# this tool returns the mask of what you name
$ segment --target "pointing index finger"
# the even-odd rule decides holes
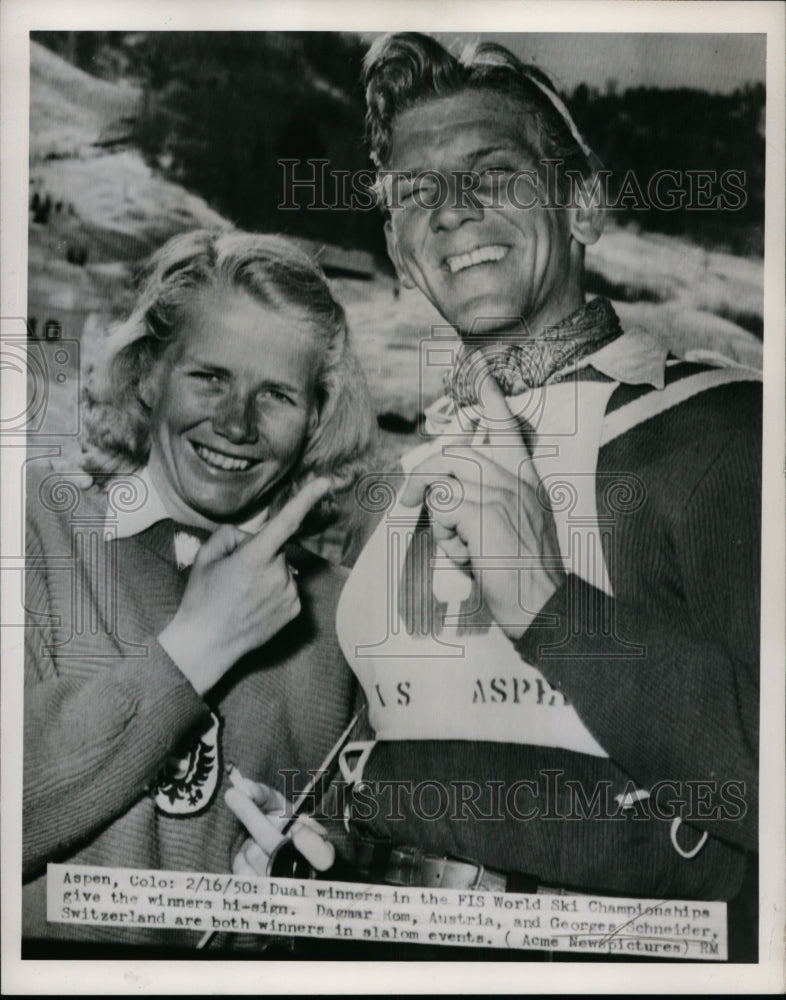
[[[297,532],[306,516],[316,503],[324,497],[331,487],[331,482],[328,478],[320,477],[308,483],[293,497],[284,506],[262,529],[259,536],[272,553],[276,552]]]

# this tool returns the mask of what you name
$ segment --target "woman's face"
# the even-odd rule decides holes
[[[263,305],[241,290],[197,295],[189,305],[175,337],[141,388],[142,399],[151,409],[151,474],[166,503],[185,519],[191,511],[212,522],[242,522],[268,504],[275,491],[295,465],[318,420],[315,391],[318,348],[311,323],[294,311],[281,312]]]

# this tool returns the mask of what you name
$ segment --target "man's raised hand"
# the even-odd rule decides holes
[[[445,445],[440,455],[428,459],[413,470],[401,496],[403,504],[414,506],[427,499],[436,546],[457,565],[468,567],[482,582],[482,595],[497,622],[511,639],[521,635],[561,584],[564,572],[553,516],[545,501],[536,471],[497,383],[489,373],[479,392],[491,438],[503,431],[506,437],[498,439],[499,449],[471,441],[467,438]],[[458,499],[455,504],[428,504],[428,489],[438,481],[453,480]],[[517,471],[517,476],[501,464],[498,459],[503,453]]]

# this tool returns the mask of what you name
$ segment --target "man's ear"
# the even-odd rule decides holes
[[[410,276],[399,250],[397,242],[390,219],[386,219],[384,227],[387,247],[389,257],[395,268],[402,285],[406,288],[411,289],[415,288],[416,284]]]
[[[601,236],[604,228],[606,211],[602,188],[602,179],[594,175],[589,180],[589,185],[584,181],[581,185],[575,186],[572,193],[574,204],[569,208],[571,235],[583,246],[594,244]]]

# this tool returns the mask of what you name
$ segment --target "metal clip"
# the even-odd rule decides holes
[[[670,837],[672,844],[675,849],[683,858],[690,859],[696,856],[704,846],[708,838],[708,832],[704,831],[700,839],[694,848],[690,851],[686,851],[681,848],[677,841],[677,832],[682,822],[682,817],[675,817],[670,828]]]

